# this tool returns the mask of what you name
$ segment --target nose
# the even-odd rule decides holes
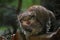
[[[30,26],[31,22],[29,21],[23,21],[22,24],[24,26]]]
[[[30,21],[27,21],[27,24],[30,24]]]

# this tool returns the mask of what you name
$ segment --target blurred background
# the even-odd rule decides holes
[[[18,6],[18,1],[20,0],[0,0],[0,35],[2,35],[6,33],[10,33],[14,30],[15,32],[18,26],[16,14],[16,10]],[[29,7],[36,4],[37,5],[42,5],[48,9],[54,12],[55,15],[57,20],[58,25],[56,26],[60,26],[59,23],[60,25],[60,0],[22,0],[22,1],[21,5],[22,3],[21,10],[23,11],[27,9]],[[13,28],[14,28],[14,29],[13,30]]]

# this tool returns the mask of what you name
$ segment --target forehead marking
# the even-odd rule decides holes
[[[21,19],[26,16],[28,16],[32,14],[32,12],[23,12],[20,16],[19,20],[20,19]]]
[[[32,12],[24,12],[24,14],[23,12],[21,16],[26,16],[31,15]]]

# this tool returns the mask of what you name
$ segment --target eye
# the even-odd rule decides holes
[[[24,16],[24,21],[30,20],[31,18],[31,16],[26,16],[25,18]]]
[[[27,16],[23,17],[20,21],[27,21],[31,19],[31,16]]]
[[[36,18],[35,17],[34,15],[30,15],[28,16],[23,17],[20,21],[22,22],[23,21],[28,21]]]

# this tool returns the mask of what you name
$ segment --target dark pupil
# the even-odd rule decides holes
[[[25,21],[30,20],[32,18],[29,16],[27,16],[22,19]]]

